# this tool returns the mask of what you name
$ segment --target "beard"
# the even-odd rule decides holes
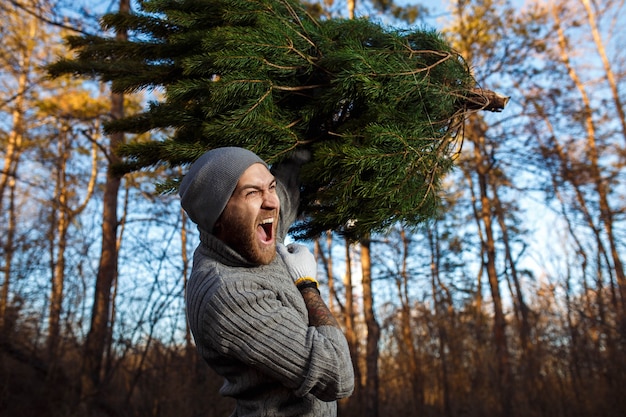
[[[274,222],[271,226],[271,235],[273,238],[272,244],[263,244],[258,237],[257,229],[261,221],[257,218],[251,221],[249,218],[241,216],[224,211],[218,222],[219,223],[215,235],[221,240],[237,252],[248,261],[256,265],[267,265],[271,263],[276,256],[276,238],[277,217],[274,213]]]

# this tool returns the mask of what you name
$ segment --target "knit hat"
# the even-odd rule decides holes
[[[190,169],[181,182],[179,189],[179,194],[181,198],[181,205],[192,221],[197,224],[199,229],[211,234],[215,223],[226,206],[241,176],[247,168],[256,163],[260,163],[267,167],[266,163],[254,153],[244,148],[232,147],[214,148],[205,153],[193,163]]]

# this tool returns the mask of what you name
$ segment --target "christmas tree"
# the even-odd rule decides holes
[[[401,31],[383,27],[368,20],[316,20],[300,3],[289,0],[148,0],[140,3],[140,11],[128,14],[110,14],[103,17],[103,26],[113,31],[127,31],[130,35],[128,42],[109,37],[79,36],[68,38],[69,45],[76,53],[75,58],[59,61],[49,67],[51,75],[70,74],[95,77],[111,84],[113,92],[125,93],[163,87],[164,99],[152,102],[144,112],[106,123],[107,132],[170,132],[157,140],[129,143],[118,150],[126,162],[119,168],[125,172],[166,164],[172,166],[190,163],[209,149],[224,146],[242,146],[255,152],[270,163],[278,163],[296,149],[309,149],[313,157],[303,168],[303,221],[295,231],[303,236],[313,236],[330,229],[356,239],[385,229],[397,222],[410,226],[420,223],[436,214],[441,180],[453,166],[453,155],[457,150],[457,133],[469,111],[480,109],[500,110],[503,104],[496,95],[477,89],[467,64],[435,30]]]

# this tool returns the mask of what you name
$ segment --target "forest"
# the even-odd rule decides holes
[[[497,112],[471,111],[463,121],[451,152],[452,169],[441,181],[435,213],[411,226],[396,221],[384,230],[354,239],[333,229],[302,240],[316,255],[322,295],[345,331],[356,372],[355,394],[339,402],[339,416],[516,417],[619,417],[626,411],[626,281],[623,262],[626,251],[626,72],[626,6],[619,0],[451,0],[435,5],[425,1],[362,0],[311,0],[303,5],[318,19],[364,19],[391,27],[435,28],[467,63],[477,85],[510,98],[505,108]],[[50,76],[50,64],[72,56],[67,37],[126,36],[102,23],[103,14],[137,10],[142,0],[3,0],[0,4],[0,157],[0,416],[155,416],[229,416],[234,402],[218,394],[223,381],[198,356],[185,316],[184,293],[199,236],[181,209],[178,194],[161,190],[160,185],[184,173],[185,166],[154,165],[150,168],[117,172],[120,145],[173,136],[172,128],[138,132],[107,131],[107,122],[140,113],[166,93],[158,88],[135,88],[122,94],[109,83],[70,74]]]

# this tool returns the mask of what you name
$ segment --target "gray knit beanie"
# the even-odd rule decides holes
[[[244,148],[232,147],[224,147],[210,150],[204,154],[193,163],[189,171],[184,177],[180,184],[179,191],[182,206],[192,221],[197,224],[200,230],[208,233],[212,233],[214,225],[226,206],[241,176],[247,168],[256,163],[260,163],[267,167],[266,163],[254,153]]]

